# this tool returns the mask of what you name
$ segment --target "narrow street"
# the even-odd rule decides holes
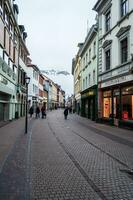
[[[0,155],[0,200],[72,200],[133,200],[133,132],[131,131],[96,123],[84,118],[79,117],[75,114],[69,114],[67,120],[64,121],[63,110],[57,110],[47,113],[47,119],[30,119],[29,124],[29,130],[27,135],[24,135],[24,128],[21,128],[22,119],[13,123],[17,126],[14,131],[20,131],[13,137],[8,138],[7,143],[11,143],[12,139],[12,145],[7,145],[8,151],[2,150],[0,149],[1,155],[3,151],[4,156]],[[0,133],[4,138],[9,133],[1,134],[7,129],[13,131],[14,126],[10,123],[0,129]],[[2,149],[2,140],[0,147]],[[8,128],[12,125],[11,129]]]

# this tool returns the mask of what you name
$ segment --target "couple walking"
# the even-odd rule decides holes
[[[42,119],[44,119],[44,116],[46,119],[46,109],[44,105],[41,107],[41,110],[39,106],[36,107],[36,118],[40,118],[40,111],[42,115]]]

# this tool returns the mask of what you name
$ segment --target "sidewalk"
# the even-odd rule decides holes
[[[0,170],[10,152],[14,145],[17,139],[20,135],[22,133],[24,133],[25,122],[25,118],[21,118],[19,119],[9,123],[4,126],[0,128]]]

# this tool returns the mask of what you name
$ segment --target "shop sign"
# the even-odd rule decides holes
[[[94,95],[94,91],[90,91],[82,95],[82,98],[87,98],[85,97],[93,96]]]
[[[133,75],[127,75],[129,76],[124,76],[120,77],[107,81],[103,83],[101,83],[101,86],[102,88],[107,87],[113,85],[115,85],[126,82],[127,81],[132,81],[133,79]]]
[[[32,97],[32,100],[37,100],[37,97]]]
[[[128,112],[127,111],[123,111],[122,116],[123,119],[126,120],[128,119]]]

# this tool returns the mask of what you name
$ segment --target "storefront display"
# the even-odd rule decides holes
[[[133,86],[129,86],[131,87],[126,87],[122,89],[122,119],[125,120],[133,120]]]
[[[112,114],[112,102],[111,95],[111,91],[106,91],[104,92],[103,93],[103,117],[106,118],[110,118]]]

